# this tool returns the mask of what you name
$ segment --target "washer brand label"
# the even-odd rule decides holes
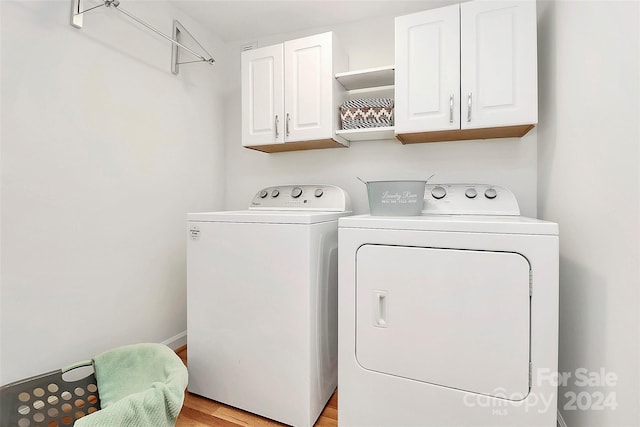
[[[194,225],[193,227],[192,225],[189,231],[191,240],[195,241],[199,240],[200,236],[200,230],[198,226]]]

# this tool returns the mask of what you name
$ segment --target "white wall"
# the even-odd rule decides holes
[[[232,46],[231,66],[237,67],[231,72],[236,80],[228,100],[225,135],[227,171],[226,206],[231,209],[246,209],[253,194],[262,187],[290,183],[323,183],[341,186],[350,193],[355,213],[368,212],[365,187],[355,177],[360,176],[366,179],[425,178],[436,172],[433,182],[484,182],[507,186],[515,192],[525,215],[536,216],[536,193],[537,133],[535,129],[522,138],[407,145],[403,146],[397,140],[353,142],[349,149],[330,149],[271,154],[241,148],[240,68],[239,42]],[[311,29],[293,34],[282,34],[258,40],[260,46],[266,46],[286,40],[334,29],[350,58],[350,69],[354,70],[394,64],[394,27],[393,16],[337,26]]]
[[[173,18],[178,18],[220,62],[213,68],[202,63],[182,67],[179,77],[170,73],[170,43],[144,30],[116,11],[103,8],[87,13],[83,30],[69,26],[70,1],[2,1],[1,134],[2,184],[1,361],[0,384],[61,367],[124,343],[163,341],[186,331],[185,222],[187,211],[222,209],[224,170],[222,147],[223,123],[222,84],[223,44],[214,36],[163,2],[127,2],[126,9],[170,34]]]
[[[560,390],[559,408],[569,427],[608,426],[640,426],[640,354],[639,350],[640,324],[640,175],[640,7],[638,2],[607,1],[579,2],[542,2],[539,8],[539,47],[540,123],[538,128],[539,160],[539,213],[542,218],[560,223],[560,371],[573,374]],[[584,367],[597,381],[603,379],[600,370],[616,375],[619,380],[591,387],[583,386],[574,373]],[[588,400],[597,401],[599,394],[612,397],[618,408],[607,406],[600,410]],[[582,396],[582,407],[569,405],[571,396]]]
[[[231,44],[232,53],[226,58],[225,47],[205,29],[160,1],[151,8],[129,1],[126,8],[169,32],[172,18],[178,18],[219,60],[214,69],[206,65],[183,66],[179,77],[169,74],[170,46],[114,12],[101,8],[86,16],[84,29],[77,30],[68,25],[69,1],[34,2],[1,2],[1,160],[2,172],[0,328],[0,384],[59,367],[120,344],[164,340],[185,330],[184,216],[187,211],[245,208],[253,192],[269,184],[319,182],[341,185],[351,193],[356,213],[367,211],[365,188],[354,177],[423,177],[435,172],[437,181],[485,181],[513,188],[525,213],[561,223],[561,371],[572,372],[582,366],[593,372],[603,367],[619,377],[614,387],[583,388],[570,381],[561,391],[560,407],[569,426],[640,426],[639,360],[640,204],[639,10],[637,2],[539,2],[540,125],[524,138],[401,146],[397,141],[354,142],[350,148],[267,155],[240,147],[239,43]],[[260,46],[331,29],[337,32],[350,56],[351,70],[393,63],[393,21],[391,17],[261,39]],[[614,410],[562,410],[567,401],[564,392],[614,392],[619,407]]]

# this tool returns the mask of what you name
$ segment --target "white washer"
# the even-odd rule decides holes
[[[255,195],[248,210],[188,214],[187,279],[189,390],[193,393],[291,425],[312,426],[337,386],[337,218],[348,214],[348,196],[341,188],[324,185],[266,187]]]
[[[519,216],[517,201],[511,192],[498,186],[471,184],[427,185],[423,215],[410,217],[353,216],[339,220],[339,426],[492,426],[556,426],[557,388],[552,374],[557,372],[558,336],[558,224]]]

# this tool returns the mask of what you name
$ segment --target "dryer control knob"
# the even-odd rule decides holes
[[[263,198],[267,197],[268,193],[266,190],[261,190],[259,194],[260,199],[261,198]]]
[[[271,197],[274,198],[278,197],[279,195],[280,194],[278,189],[273,189],[271,193]]]
[[[441,199],[446,196],[446,190],[445,188],[440,186],[437,186],[433,188],[431,192],[432,196],[436,199]]]
[[[303,191],[302,190],[300,187],[294,187],[291,192],[291,197],[295,198],[299,198],[301,195]]]
[[[493,199],[497,197],[497,191],[493,188],[488,188],[484,193],[486,198],[489,199]]]
[[[472,199],[476,197],[477,196],[477,192],[475,188],[468,188],[467,190],[466,188],[465,195],[466,197]]]
[[[324,192],[323,193],[323,189],[319,188],[315,190],[314,195],[314,196],[318,198],[323,196]]]

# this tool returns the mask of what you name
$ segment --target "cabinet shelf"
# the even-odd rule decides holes
[[[395,71],[395,66],[392,65],[361,70],[337,73],[335,77],[342,86],[347,90],[367,89],[371,88],[394,85]]]
[[[351,142],[354,141],[363,141],[374,140],[391,139],[395,138],[393,125],[388,127],[369,128],[359,129],[337,130],[336,134]]]

